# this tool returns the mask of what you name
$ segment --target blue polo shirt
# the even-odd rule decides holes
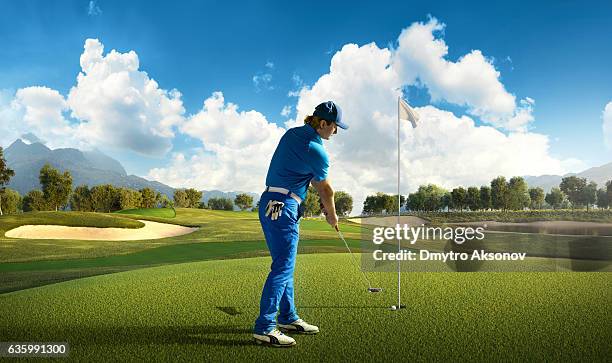
[[[328,155],[323,146],[321,137],[318,134],[310,125],[306,124],[305,125],[289,129],[282,137],[273,155],[266,178],[266,186],[286,188],[299,196],[303,200],[306,198],[307,188],[313,178],[317,181],[321,181],[327,178],[329,163]]]

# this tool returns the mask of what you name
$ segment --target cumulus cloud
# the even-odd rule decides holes
[[[66,147],[75,144],[76,129],[63,115],[68,110],[65,99],[58,91],[45,87],[36,86],[19,89],[14,94],[8,91],[0,92],[0,124],[2,131],[0,141],[2,145],[7,145],[26,134],[33,134],[44,135],[48,140],[49,147]]]
[[[11,96],[7,91],[0,92],[0,124],[3,130],[0,140],[4,145],[29,132],[44,137],[50,147],[109,148],[134,151],[143,155],[162,155],[171,149],[176,126],[182,122],[184,110],[180,93],[176,90],[168,91],[160,88],[158,84],[139,68],[139,59],[134,50],[123,54],[114,50],[104,56],[104,45],[98,39],[87,39],[80,57],[81,71],[77,78],[77,84],[72,87],[67,97],[48,87],[28,87],[20,89]]]
[[[313,86],[304,88],[300,91],[296,119],[286,122],[288,127],[299,125],[304,116],[311,113],[315,106],[323,100],[333,99],[342,107],[344,120],[351,126],[347,132],[342,130],[326,145],[332,160],[330,178],[337,189],[350,191],[355,199],[355,212],[360,212],[365,195],[379,191],[391,193],[396,192],[397,158],[397,99],[401,94],[400,89],[406,84],[405,69],[398,66],[396,55],[393,50],[379,47],[372,43],[361,46],[350,44],[346,45],[332,57],[329,73],[322,75]],[[421,117],[419,128],[414,129],[406,124],[401,128],[402,194],[406,194],[424,183],[435,183],[448,188],[460,185],[468,186],[485,184],[498,175],[514,176],[519,175],[564,174],[564,161],[549,156],[549,138],[545,135],[521,131],[505,133],[491,126],[477,126],[472,118],[465,116],[458,117],[451,113],[432,106],[416,108]],[[521,106],[526,109],[532,107],[535,101],[526,98]],[[530,118],[530,112],[526,114],[512,113],[513,117]]]
[[[275,124],[270,122],[258,111],[239,111],[236,104],[226,103],[222,92],[215,92],[212,96],[205,100],[203,108],[197,113],[189,117],[179,130],[184,133],[201,141],[203,148],[190,157],[180,153],[174,155],[171,165],[167,168],[158,168],[150,170],[148,177],[176,186],[189,186],[204,189],[259,191],[265,187],[265,180],[268,164],[279,140],[285,130]]]
[[[77,78],[77,83],[70,91],[67,101],[72,117],[82,121],[78,126],[79,135],[93,145],[102,145],[131,150],[144,155],[161,155],[169,151],[172,145],[171,140],[174,136],[174,127],[182,121],[184,110],[180,92],[173,90],[168,91],[160,88],[157,82],[149,77],[147,73],[139,69],[139,57],[133,50],[123,54],[114,50],[104,56],[104,45],[98,39],[87,39],[80,59],[81,71]]]
[[[398,46],[394,54],[393,65],[398,72],[404,83],[421,85],[427,88],[434,101],[443,100],[468,107],[469,113],[495,126],[511,130],[524,130],[533,119],[531,115],[533,103],[526,98],[517,105],[515,96],[508,92],[500,80],[500,74],[495,68],[491,59],[486,58],[480,50],[474,50],[462,56],[455,62],[447,59],[448,47],[444,40],[436,36],[444,31],[445,25],[433,17],[426,23],[415,23],[402,31],[398,39]]]
[[[605,106],[602,117],[603,119],[602,129],[603,131],[604,141],[608,149],[612,150],[612,101]]]
[[[290,115],[292,111],[292,106],[290,105],[285,105],[281,111],[280,115],[286,117]]]

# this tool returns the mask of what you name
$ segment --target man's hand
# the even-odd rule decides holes
[[[338,224],[338,218],[336,214],[334,213],[332,214],[326,214],[326,219],[329,224],[334,228],[336,228]]]

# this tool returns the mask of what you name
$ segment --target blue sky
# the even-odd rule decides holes
[[[612,5],[608,2],[557,1],[553,2],[473,2],[468,5],[458,2],[321,2],[313,1],[300,4],[277,1],[221,2],[101,1],[88,1],[3,1],[0,6],[0,88],[9,93],[28,86],[46,86],[67,96],[80,70],[79,60],[86,38],[97,38],[105,47],[105,54],[113,48],[122,53],[132,50],[138,54],[141,68],[165,90],[180,90],[186,114],[195,114],[214,91],[222,91],[226,101],[238,104],[240,110],[257,110],[270,122],[282,126],[287,119],[295,116],[298,97],[288,97],[288,92],[297,90],[296,77],[309,87],[329,70],[331,57],[347,43],[361,46],[374,41],[379,48],[396,47],[400,32],[415,22],[424,22],[432,15],[445,25],[443,38],[449,48],[447,59],[453,61],[475,49],[480,50],[501,74],[499,78],[508,92],[520,99],[527,97],[536,100],[529,131],[549,135],[551,156],[561,159],[579,159],[586,168],[612,161],[612,150],[605,146],[602,131],[602,113],[606,104],[612,100]],[[146,175],[151,168],[168,166],[171,152],[160,156],[141,156],[131,150],[106,150],[121,161],[131,174]],[[202,142],[188,134],[178,134],[172,140],[172,152],[189,153]],[[407,97],[417,107],[431,103],[428,91],[412,87]],[[461,116],[468,108],[440,100],[433,104]],[[269,74],[271,81],[255,85],[254,77]],[[281,110],[288,105],[294,110],[288,117],[281,116]],[[485,124],[472,114],[478,126]]]

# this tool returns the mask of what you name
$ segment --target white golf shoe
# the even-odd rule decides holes
[[[284,334],[276,328],[264,335],[257,334],[253,334],[254,339],[257,344],[263,345],[267,345],[275,347],[289,347],[295,345],[296,341],[291,337]]]
[[[317,326],[309,324],[301,319],[299,319],[289,324],[277,324],[283,332],[288,333],[311,334],[315,334],[319,333],[319,329]]]

